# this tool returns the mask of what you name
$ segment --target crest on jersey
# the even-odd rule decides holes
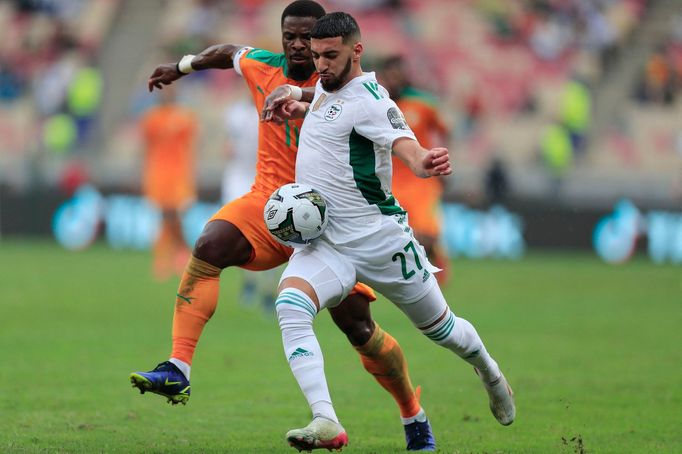
[[[402,113],[399,109],[395,107],[391,107],[387,112],[387,116],[390,123],[393,128],[396,129],[409,130],[408,125]]]
[[[330,106],[327,110],[324,115],[324,119],[327,121],[332,121],[339,117],[342,111],[342,107],[341,104],[335,103]]]

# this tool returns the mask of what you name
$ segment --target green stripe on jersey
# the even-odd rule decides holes
[[[254,49],[249,51],[244,58],[246,58],[258,61],[272,67],[279,67],[283,68],[284,75],[288,78],[288,67],[284,53],[276,54],[271,52],[263,49]]]
[[[387,196],[381,188],[381,183],[375,172],[376,162],[373,142],[359,134],[353,129],[349,137],[350,161],[355,182],[362,195],[369,204],[378,206],[382,214],[390,215],[395,214],[404,214],[405,212],[396,202],[395,198],[391,195]]]
[[[382,94],[379,90],[378,85],[376,82],[371,81],[367,81],[362,84],[374,97],[377,101],[378,100],[384,97],[383,96]]]

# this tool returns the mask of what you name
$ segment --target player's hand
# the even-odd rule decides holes
[[[280,125],[289,119],[294,119],[303,118],[310,103],[291,100],[286,100],[274,109],[268,119],[263,121],[270,121]]]
[[[427,151],[422,161],[424,169],[429,176],[446,176],[451,174],[452,172],[448,149],[443,147],[437,147]]]
[[[281,85],[276,88],[266,97],[261,115],[261,121],[265,122],[272,121],[278,124],[282,122],[275,118],[276,112],[286,103],[292,100],[291,97],[292,91],[289,85]]]
[[[148,80],[148,88],[151,93],[154,88],[161,90],[163,85],[169,85],[186,74],[179,72],[175,63],[171,63],[169,64],[161,64],[156,68]]]

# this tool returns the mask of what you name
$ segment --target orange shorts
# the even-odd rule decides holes
[[[235,225],[246,238],[252,246],[252,252],[250,260],[240,267],[248,270],[257,271],[272,269],[288,261],[293,249],[285,246],[276,241],[269,232],[263,219],[264,208],[269,195],[252,191],[239,198],[232,201],[222,207],[209,221],[218,220],[223,220]],[[358,282],[351,293],[358,293],[364,295],[371,301],[376,300],[376,295],[371,288]]]
[[[146,187],[144,194],[145,198],[153,203],[158,208],[165,211],[181,211],[188,207],[196,198],[196,192],[191,188],[180,185],[177,186],[171,185],[164,187]]]

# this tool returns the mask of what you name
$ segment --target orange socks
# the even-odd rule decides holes
[[[392,395],[400,409],[401,416],[407,418],[415,416],[421,409],[418,398],[415,393],[410,380],[406,362],[401,348],[397,341],[388,333],[384,332],[379,325],[375,323],[375,330],[368,342],[364,345],[355,348],[360,355],[362,363],[366,370],[373,375],[377,382]]]
[[[152,248],[153,262],[153,272],[156,279],[161,281],[170,278],[173,272],[172,265],[172,259],[175,247],[174,234],[172,226],[165,220],[161,222],[160,230]]]
[[[180,275],[183,271],[184,265],[187,261],[189,254],[189,249],[184,242],[181,225],[179,219],[175,218],[168,219],[164,217],[162,221],[159,233],[152,249],[153,259],[153,273],[155,278],[160,281],[164,281],[175,275]],[[179,259],[183,262],[178,263]]]
[[[222,270],[191,255],[182,277],[176,299],[173,323],[171,357],[179,359],[191,365],[193,354],[200,336],[206,323],[212,316],[217,306],[219,290],[219,276]]]

